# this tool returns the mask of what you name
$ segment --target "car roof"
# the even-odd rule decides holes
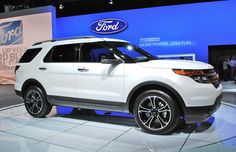
[[[79,37],[65,38],[59,39],[49,40],[38,42],[33,44],[31,48],[43,47],[45,45],[51,45],[51,46],[67,44],[84,43],[100,42],[104,41],[121,42],[128,42],[123,40],[111,38],[98,38],[91,36],[82,36],[84,37]]]

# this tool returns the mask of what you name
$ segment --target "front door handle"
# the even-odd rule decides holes
[[[76,69],[80,72],[88,72],[90,70],[88,69],[87,69],[83,67],[83,68]]]
[[[45,67],[39,67],[39,71],[40,70],[44,71],[48,69]]]

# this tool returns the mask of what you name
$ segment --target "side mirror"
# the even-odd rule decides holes
[[[101,63],[106,64],[118,64],[122,63],[122,60],[118,59],[103,59],[102,58]]]

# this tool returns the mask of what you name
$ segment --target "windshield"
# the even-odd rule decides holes
[[[151,60],[155,60],[158,59],[147,52],[129,43],[123,42],[109,42],[109,44],[110,44],[116,48],[120,52],[124,55],[127,56],[135,62],[143,62]]]

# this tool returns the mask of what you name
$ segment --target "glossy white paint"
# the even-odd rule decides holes
[[[146,68],[157,68],[164,69],[162,68],[167,69],[165,68],[172,69],[211,69],[214,67],[210,65],[202,62],[186,60],[154,60],[152,61],[139,63],[139,65],[140,65]]]
[[[15,89],[21,91],[22,86],[25,81],[30,78],[33,78],[39,81],[45,89],[48,95],[72,97],[101,100],[109,102],[109,101],[118,102],[126,102],[129,94],[133,88],[141,83],[149,81],[155,81],[160,82],[172,87],[174,89],[181,95],[187,107],[206,106],[213,105],[217,97],[221,94],[222,86],[220,85],[217,89],[211,84],[203,84],[195,82],[194,80],[188,77],[175,74],[171,69],[209,69],[214,68],[210,65],[202,62],[181,60],[156,60],[147,62],[135,63],[122,63],[115,66],[110,64],[96,63],[45,63],[42,61],[44,57],[48,52],[51,47],[55,45],[77,43],[84,43],[102,41],[106,40],[123,42],[122,40],[110,39],[91,38],[87,39],[68,40],[44,43],[40,45],[34,46],[31,48],[42,47],[43,49],[30,64],[17,64],[21,66],[16,73],[16,82]],[[38,67],[46,67],[47,71],[40,71]],[[82,72],[77,70],[84,67],[88,71]]]
[[[123,100],[124,90],[124,79],[125,65],[124,63],[117,65],[106,64],[98,63],[75,63],[75,74],[76,88],[77,97],[80,98],[99,100],[118,102],[125,101]],[[84,68],[88,70],[87,72],[81,72],[77,70],[81,68]]]
[[[61,96],[76,97],[76,89],[74,73],[74,63],[43,63],[38,66],[40,67],[38,68],[43,67],[48,69],[44,71],[38,70],[38,71],[36,75],[36,80],[37,80],[43,85],[46,90],[47,94],[52,95]]]

